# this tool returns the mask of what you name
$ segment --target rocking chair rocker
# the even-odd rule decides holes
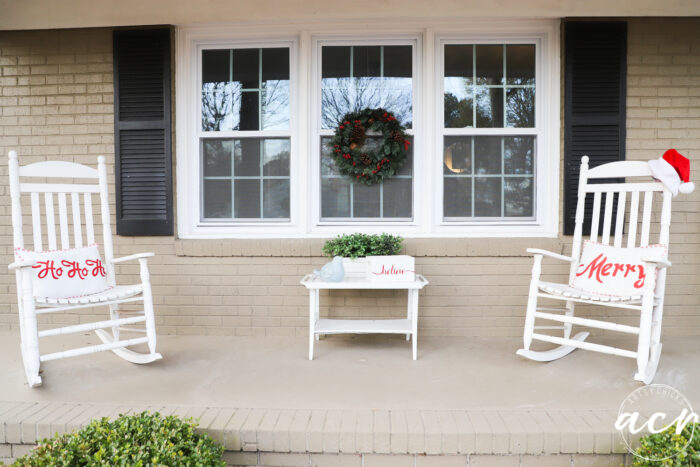
[[[92,195],[98,192],[100,197],[105,277],[110,288],[102,292],[70,298],[35,297],[33,270],[36,260],[22,260],[16,257],[9,269],[15,271],[17,289],[22,356],[27,380],[30,387],[41,385],[42,381],[39,371],[42,362],[108,350],[131,363],[144,364],[163,358],[156,351],[156,338],[153,305],[147,260],[154,253],[142,253],[114,259],[108,200],[107,174],[104,156],[98,156],[98,169],[70,162],[56,161],[39,162],[20,167],[16,151],[9,151],[9,176],[15,249],[24,247],[21,194],[28,193],[31,207],[31,220],[33,232],[33,249],[38,252],[42,251],[42,222],[40,208],[40,194],[44,197],[46,237],[49,250],[57,250],[57,236],[54,213],[54,194],[57,194],[60,242],[62,251],[71,248],[68,219],[67,194],[70,194],[73,227],[73,248],[83,248],[83,220],[86,245],[95,244],[92,201]],[[108,305],[111,317],[107,320],[42,330],[38,330],[36,315]],[[39,338],[88,331],[94,330],[103,343],[54,353],[39,354]],[[115,285],[114,264],[132,260],[139,260],[141,284],[132,285]],[[24,183],[20,178],[63,178],[92,180],[89,184]],[[119,304],[142,301],[143,311],[120,317]],[[120,331],[145,333],[144,337],[120,339]],[[126,347],[146,343],[149,353],[138,353]],[[144,322],[145,328],[124,327]]]
[[[655,376],[661,352],[661,329],[663,312],[666,270],[672,264],[664,258],[641,258],[647,274],[643,287],[638,295],[614,296],[583,291],[569,285],[576,274],[582,251],[582,233],[586,193],[593,193],[590,241],[596,243],[598,236],[602,193],[605,193],[605,206],[600,244],[610,245],[614,198],[617,194],[617,209],[612,242],[613,247],[621,248],[626,233],[626,248],[649,246],[652,217],[652,202],[654,194],[661,194],[661,207],[658,243],[668,246],[672,194],[662,183],[647,180],[653,175],[647,162],[635,161],[613,162],[589,169],[588,156],[583,156],[581,162],[574,236],[571,256],[565,256],[540,249],[527,249],[534,257],[524,330],[524,347],[516,353],[532,360],[545,362],[562,358],[578,348],[636,359],[637,365],[635,379],[649,385]],[[581,303],[632,310],[640,312],[640,323],[638,327],[573,316],[576,303]],[[580,332],[571,338],[572,325],[596,328],[638,335],[638,345],[635,351],[587,342],[588,332]],[[542,259],[546,257],[571,263],[569,284],[552,283],[540,280]],[[647,177],[646,181],[638,182],[590,184],[588,180],[617,178]],[[533,339],[560,345],[548,351],[532,351],[530,347]],[[538,307],[539,298],[564,301],[564,308]],[[644,196],[641,223],[641,235],[637,238],[639,202],[642,192]],[[535,332],[539,329],[563,329],[563,337]],[[555,326],[535,326],[536,318],[564,324]],[[627,217],[626,212],[626,199],[629,192],[631,199]]]

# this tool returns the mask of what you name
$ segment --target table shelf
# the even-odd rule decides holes
[[[319,319],[316,324],[315,329],[315,333],[320,334],[396,334],[411,334],[411,320],[407,319],[360,320],[356,319],[349,320],[343,319]]]

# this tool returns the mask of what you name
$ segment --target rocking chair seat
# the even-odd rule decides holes
[[[55,298],[35,297],[36,304],[54,305],[67,304],[101,304],[115,300],[119,300],[140,294],[143,290],[143,284],[138,284],[134,285],[121,285],[113,287],[101,292],[93,294],[69,298]]]
[[[539,281],[539,289],[552,295],[565,299],[576,299],[605,302],[615,302],[631,304],[641,303],[642,298],[642,294],[637,295],[620,297],[597,294],[580,290],[570,286],[568,284],[554,283],[543,281]]]

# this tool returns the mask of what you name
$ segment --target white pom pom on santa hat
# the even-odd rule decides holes
[[[690,193],[695,189],[695,184],[689,180],[690,164],[689,160],[674,149],[668,149],[661,158],[654,160],[648,162],[654,178],[662,182],[671,192],[674,197],[680,192],[686,194]]]

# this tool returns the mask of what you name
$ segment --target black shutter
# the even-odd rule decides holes
[[[625,159],[625,151],[627,48],[627,24],[622,22],[566,22],[565,27],[565,96],[564,193],[564,235],[570,235],[574,232],[580,160],[582,156],[589,155],[590,167]],[[592,207],[592,197],[586,200],[586,221],[583,226],[584,234],[589,233]]]
[[[173,235],[172,169],[171,152],[170,28],[119,30],[114,32],[113,40],[114,54],[116,217],[117,234],[130,236],[151,235]]]

